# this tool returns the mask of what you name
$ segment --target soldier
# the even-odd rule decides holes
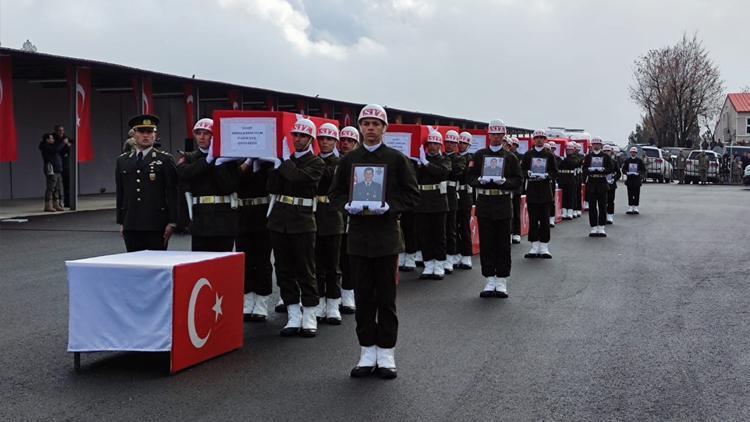
[[[592,151],[584,158],[583,167],[583,174],[586,180],[586,186],[587,198],[589,205],[589,221],[591,228],[590,237],[606,237],[606,233],[604,229],[606,222],[606,209],[608,188],[607,175],[611,173],[613,165],[610,157],[602,152],[602,142],[601,138],[595,137],[591,141],[591,145]]]
[[[437,131],[431,131],[428,135],[426,144],[420,148],[420,156],[417,160],[418,166],[416,173],[420,194],[420,200],[415,210],[415,215],[419,242],[423,255],[424,269],[419,279],[443,279],[445,274],[446,246],[446,240],[445,231],[448,208],[446,181],[451,170],[451,159],[442,155],[442,135]]]
[[[677,178],[680,184],[684,184],[684,179],[686,163],[686,157],[682,150],[680,150],[677,155],[676,162]]]
[[[575,154],[577,158],[579,163],[579,167],[577,168],[576,181],[575,198],[573,212],[573,218],[577,218],[581,217],[582,213],[582,204],[583,200],[582,195],[583,173],[582,169],[584,156],[582,152],[583,148],[582,143],[574,143],[576,149]]]
[[[339,266],[342,236],[344,232],[344,224],[342,212],[330,204],[328,194],[333,177],[339,162],[339,156],[335,146],[339,140],[339,129],[331,123],[325,123],[320,126],[317,139],[320,150],[320,157],[325,165],[324,170],[317,187],[317,207],[315,214],[317,233],[315,246],[316,260],[316,272],[319,300],[317,315],[319,320],[323,320],[332,325],[341,325],[341,318],[339,308],[341,304],[341,272]]]
[[[698,156],[698,165],[700,181],[700,184],[703,185],[707,184],[708,161],[708,157],[706,153],[702,150]]]
[[[642,182],[642,178],[646,170],[645,165],[641,159],[637,157],[638,151],[637,147],[631,147],[629,151],[630,157],[623,163],[622,170],[622,174],[626,175],[626,179],[625,183],[627,188],[628,196],[628,202],[629,208],[626,214],[639,214],[638,205],[639,207],[639,202],[640,190]]]
[[[509,241],[511,229],[512,207],[511,199],[512,193],[522,182],[520,166],[515,154],[503,150],[504,135],[508,132],[502,120],[496,119],[489,122],[488,131],[490,145],[476,152],[469,166],[468,175],[469,184],[477,189],[476,212],[478,220],[482,274],[486,279],[486,284],[479,296],[483,298],[498,297],[496,298],[508,298],[507,285],[511,267],[511,245]],[[488,176],[481,174],[487,165],[488,160],[502,160],[503,171],[501,176]]]
[[[347,252],[347,235],[349,223],[348,214],[345,218],[345,232],[342,234],[340,256],[341,280],[341,313],[346,314],[354,314],[356,309],[353,280],[352,280],[348,253]],[[343,156],[349,153],[358,147],[359,143],[359,132],[354,126],[346,126],[340,132],[340,139],[338,145],[339,152]]]
[[[511,244],[521,244],[521,197],[524,192],[524,183],[522,182],[519,187],[514,190],[512,194],[513,217],[512,218],[512,229]],[[510,150],[517,158],[520,164],[523,156],[518,150],[520,142],[518,138],[511,137]]]
[[[406,272],[414,272],[417,266],[424,267],[422,253],[419,249],[418,240],[418,231],[415,210],[407,210],[402,213],[400,217],[400,224],[402,232],[404,244],[404,252],[399,255],[399,270]],[[419,160],[409,161],[415,174],[416,174]]]
[[[556,178],[550,178],[549,181],[552,194],[552,201],[549,206],[549,227],[556,227],[556,195],[557,183]],[[545,150],[551,153],[556,163],[558,169],[562,160],[554,151],[556,146],[554,142],[546,142],[545,145]]]
[[[235,159],[220,158],[215,160],[212,147],[213,139],[213,119],[202,118],[194,126],[193,133],[198,146],[197,150],[183,155],[178,159],[177,172],[180,181],[185,187],[189,201],[192,205],[191,218],[191,250],[196,251],[232,251],[238,230],[239,219],[235,197],[239,181],[239,165]]]
[[[468,270],[472,268],[473,244],[471,226],[471,216],[474,200],[473,189],[468,183],[468,165],[472,161],[473,155],[469,151],[473,138],[469,132],[460,132],[458,145],[459,151],[458,155],[464,160],[463,164],[459,162],[457,166],[465,166],[466,170],[460,179],[457,189],[458,193],[457,224],[457,250],[460,255],[460,262],[455,268]]]
[[[391,379],[397,376],[394,353],[397,338],[398,322],[396,311],[396,297],[398,254],[404,250],[398,220],[399,214],[416,206],[419,199],[419,192],[415,175],[409,160],[401,153],[383,144],[382,139],[387,127],[387,114],[381,106],[372,104],[364,107],[360,113],[358,121],[364,138],[362,146],[344,156],[334,177],[329,196],[334,206],[343,207],[351,217],[348,239],[348,249],[355,286],[357,334],[361,349],[359,362],[351,371],[351,377],[365,377],[375,373],[382,378]],[[360,205],[349,201],[352,167],[354,165],[385,165],[388,173],[385,179],[384,200],[380,206],[366,210]]]
[[[532,136],[535,146],[525,154],[521,164],[522,170],[528,177],[526,198],[529,218],[529,229],[528,240],[533,243],[530,250],[524,258],[544,258],[548,259],[552,257],[549,251],[550,231],[550,213],[549,208],[553,202],[553,192],[549,181],[557,178],[557,163],[554,155],[549,148],[544,148],[548,137],[543,129],[535,130]]]
[[[613,172],[609,174],[606,179],[609,186],[607,197],[607,213],[606,224],[613,224],[614,220],[615,206],[615,195],[617,187],[617,181],[621,178],[621,173],[614,156],[614,149],[609,145],[605,145],[603,148],[604,153],[611,157],[613,168]]]
[[[134,129],[135,146],[133,150],[118,157],[116,163],[116,218],[128,252],[143,250],[166,250],[177,221],[177,177],[174,160],[171,155],[153,147],[156,138],[155,134],[159,120],[157,116],[147,114],[133,117],[129,121],[129,126]]]
[[[312,144],[316,136],[316,126],[308,119],[301,118],[296,121],[291,132],[295,151],[292,157],[282,160],[272,157],[260,158],[273,163],[275,168],[269,173],[267,186],[272,198],[268,213],[268,227],[275,260],[275,272],[282,299],[287,308],[288,321],[280,334],[285,337],[300,335],[304,337],[315,337],[317,332],[317,315],[316,308],[320,304],[316,282],[314,253],[316,240],[315,201],[316,189],[325,167],[324,161],[313,153]]]
[[[239,229],[235,242],[236,251],[245,253],[244,313],[246,318],[251,321],[261,322],[266,320],[268,315],[267,304],[272,291],[272,283],[271,246],[269,233],[267,227],[267,212],[269,201],[267,186],[268,174],[274,165],[257,159],[247,159],[239,168],[238,202],[239,208]]]
[[[573,220],[573,216],[576,194],[575,196],[576,189],[580,191],[580,186],[577,181],[577,170],[580,166],[580,162],[578,157],[575,153],[575,145],[570,141],[566,146],[566,155],[560,164],[558,174],[558,180],[563,192],[562,216],[563,220]]]
[[[447,255],[443,270],[447,273],[451,273],[456,266],[460,265],[461,256],[458,252],[457,235],[458,187],[465,178],[466,169],[468,164],[467,157],[459,155],[459,144],[460,138],[459,133],[453,130],[446,131],[445,142],[446,156],[450,159],[451,170],[448,176],[447,185],[447,189],[448,211],[446,215],[446,253]]]

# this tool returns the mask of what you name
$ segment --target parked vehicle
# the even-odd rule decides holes
[[[685,176],[685,183],[696,183],[700,182],[699,160],[699,156],[702,152],[706,154],[708,158],[707,181],[714,183],[719,183],[719,156],[716,152],[709,150],[694,150],[690,152],[686,161]]]
[[[749,165],[744,168],[743,184],[746,186],[750,185],[750,165]]]
[[[644,163],[646,167],[646,178],[651,178],[653,181],[663,183],[669,183],[672,178],[672,165],[669,160],[666,159],[666,153],[654,146],[642,146],[641,149],[643,156]]]

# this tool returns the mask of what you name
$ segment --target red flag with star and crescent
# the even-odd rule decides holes
[[[17,148],[17,136],[14,113],[13,102],[12,67],[11,56],[0,56],[0,134],[0,162],[13,162],[17,160],[18,153]]]
[[[75,83],[76,97],[76,137],[78,152],[77,158],[78,162],[87,162],[93,160],[94,154],[91,130],[91,120],[90,116],[91,110],[91,95],[92,91],[91,84],[91,69],[81,67],[76,69],[76,79]]]
[[[195,123],[195,105],[194,88],[193,84],[187,83],[184,86],[185,115],[186,117],[186,138],[192,138],[193,127]]]

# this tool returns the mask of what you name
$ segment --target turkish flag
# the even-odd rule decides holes
[[[87,162],[93,160],[94,154],[91,130],[91,120],[90,116],[91,104],[91,68],[80,67],[76,69],[76,128],[77,146],[78,150],[77,157],[78,162]]]
[[[185,116],[187,138],[192,138],[192,133],[195,122],[195,107],[194,86],[188,83],[184,85]]]
[[[228,97],[230,106],[232,110],[240,110],[241,108],[241,102],[240,93],[238,89],[230,89],[228,92]]]
[[[174,284],[171,371],[173,373],[206,360],[242,347],[243,341],[244,254],[240,253],[193,264],[175,265],[173,274]]]
[[[151,78],[145,77],[140,78],[140,87],[139,85],[139,81],[137,77],[132,77],[132,84],[136,105],[140,103],[140,107],[142,111],[142,114],[153,114],[154,110],[153,103],[153,94]]]
[[[13,101],[12,68],[11,56],[0,56],[0,162],[13,162],[17,160],[17,137],[15,123]]]
[[[342,107],[340,122],[343,127],[352,125],[352,117],[351,113],[352,113],[351,109],[349,106],[346,106]]]

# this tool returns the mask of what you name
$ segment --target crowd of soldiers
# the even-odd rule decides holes
[[[518,152],[519,139],[510,137],[501,119],[489,122],[487,146],[471,154],[472,134],[431,131],[418,157],[408,157],[382,142],[389,122],[385,109],[372,103],[361,110],[357,128],[349,126],[340,129],[328,122],[317,127],[310,119],[299,118],[291,131],[294,152],[283,152],[280,157],[227,158],[213,156],[213,120],[204,117],[195,124],[193,132],[197,150],[179,155],[178,159],[154,147],[159,117],[144,114],[130,119],[134,148],[118,157],[116,169],[117,218],[127,251],[165,250],[177,224],[178,186],[187,194],[192,251],[244,251],[245,261],[244,313],[247,321],[267,321],[274,271],[281,298],[275,309],[288,315],[281,336],[315,337],[319,322],[341,325],[342,313],[355,315],[361,357],[351,372],[352,377],[378,376],[387,380],[397,377],[394,353],[397,337],[396,289],[399,271],[408,272],[423,266],[420,279],[441,279],[457,270],[471,270],[473,250],[471,220],[475,208],[479,234],[481,271],[486,283],[479,296],[483,298],[507,298],[511,264],[511,245],[521,243],[521,195],[526,194],[529,219],[528,241],[533,244],[526,258],[550,258],[550,227],[555,224],[555,185],[563,189],[562,215],[565,220],[581,217],[581,183],[586,182],[592,238],[605,236],[604,225],[613,222],[616,180],[625,174],[631,215],[637,213],[641,175],[646,167],[633,151],[620,170],[598,138],[592,139],[592,151],[583,157],[580,144],[570,143],[564,159],[554,154],[543,129],[533,132],[534,146],[525,155]],[[368,190],[354,192],[353,168],[365,165],[365,178],[370,186],[374,167],[387,171],[378,201],[361,201],[356,198],[370,195]],[[315,140],[320,153],[314,153]]]

